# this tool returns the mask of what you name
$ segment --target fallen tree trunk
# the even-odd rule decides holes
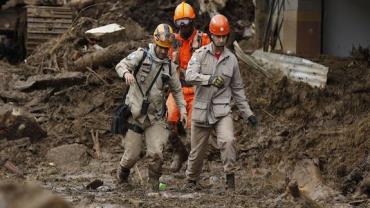
[[[58,88],[62,88],[69,87],[75,85],[81,84],[85,81],[86,77],[83,73],[79,72],[65,72],[67,73],[62,73],[55,75],[49,74],[32,76],[27,79],[27,81],[17,81],[14,86],[14,88],[20,90],[24,91],[28,91],[36,89]]]
[[[86,67],[90,67],[93,68],[100,65],[113,64],[115,64],[119,62],[124,56],[126,54],[132,49],[135,47],[135,43],[130,41],[131,42],[120,42],[116,44],[111,45],[108,47],[101,50],[95,51],[97,52],[87,54],[81,57],[74,62],[75,66],[74,65],[74,70],[80,71],[86,69]]]
[[[305,201],[311,206],[316,207],[325,207],[348,208],[353,206],[343,202],[344,198],[340,193],[334,190],[328,186],[324,184],[321,174],[319,169],[313,160],[308,159],[304,159],[296,164],[289,187],[291,194],[295,197],[299,197]]]

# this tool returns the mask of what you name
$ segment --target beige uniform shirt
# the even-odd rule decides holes
[[[184,100],[180,82],[176,75],[176,70],[175,66],[170,67],[171,63],[169,59],[163,60],[156,57],[153,44],[149,44],[149,49],[146,57],[137,73],[136,78],[137,82],[131,85],[125,101],[128,106],[130,107],[133,119],[142,124],[148,116],[150,122],[163,118],[163,108],[166,103],[166,92],[169,87],[181,112],[186,115],[185,103]],[[128,72],[134,74],[134,71],[143,57],[144,50],[140,48],[119,62],[116,67],[116,71],[120,77],[124,78],[124,74]],[[148,99],[150,103],[147,115],[141,115],[140,111],[142,106],[143,98],[138,85],[140,85],[144,95],[160,69],[161,71],[152,88],[149,94]],[[164,83],[162,77],[164,74],[169,76],[168,84]]]
[[[232,97],[243,116],[249,117],[253,115],[245,95],[244,84],[241,76],[237,59],[233,53],[229,49],[225,48],[218,60],[214,55],[213,46],[213,42],[195,51],[188,65],[186,73],[186,82],[197,85],[194,99],[192,117],[192,122],[199,125],[204,126],[215,124],[219,119],[231,113],[231,108],[230,103]],[[223,77],[225,82],[224,87],[219,89],[208,84],[211,76],[218,75]]]

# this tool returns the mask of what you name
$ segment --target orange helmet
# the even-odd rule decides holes
[[[212,18],[209,25],[209,30],[211,34],[218,35],[228,35],[230,32],[230,28],[228,20],[224,15],[218,14],[213,17]]]
[[[154,43],[162,47],[169,48],[172,46],[172,43],[174,39],[174,35],[173,30],[171,26],[167,24],[159,24],[155,30],[153,35]]]
[[[174,21],[181,19],[187,18],[191,19],[195,19],[196,16],[194,10],[191,6],[190,4],[183,2],[176,7],[174,17]]]

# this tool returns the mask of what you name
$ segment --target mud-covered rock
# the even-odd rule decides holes
[[[40,126],[33,115],[27,112],[23,109],[9,104],[0,107],[0,138],[6,138],[12,140],[26,137],[30,138],[32,142],[36,141],[42,138],[47,136],[47,134]]]
[[[47,154],[46,156],[49,162],[51,162],[55,163],[56,167],[62,171],[63,172],[74,172],[78,170],[83,166],[87,164],[88,160],[87,148],[85,145],[77,144],[70,144],[66,145],[62,145],[58,147],[50,149]]]

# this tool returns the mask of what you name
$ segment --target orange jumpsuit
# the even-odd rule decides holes
[[[202,46],[209,44],[211,42],[210,39],[206,33],[199,32],[198,30],[194,30],[193,34],[186,41],[178,34],[175,35],[177,44],[178,47],[170,49],[170,55],[173,62],[179,64],[179,68],[177,70],[178,75],[180,79],[185,79],[184,77],[185,71],[187,68],[188,63],[194,51]],[[190,128],[191,124],[192,103],[194,98],[194,88],[191,86],[182,86],[184,97],[186,104],[187,116],[188,116],[187,120],[187,124],[186,128]],[[168,122],[175,123],[179,121],[180,117],[180,113],[177,107],[174,99],[171,93],[167,99],[168,118]]]

